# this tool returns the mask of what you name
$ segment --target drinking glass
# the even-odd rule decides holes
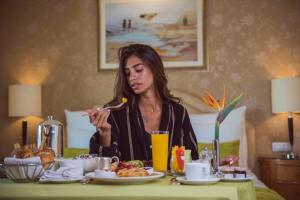
[[[153,131],[151,132],[152,152],[152,157],[153,167],[155,171],[165,172],[167,171],[168,161],[168,146],[169,132],[167,131]]]
[[[178,147],[177,149],[175,145],[175,147],[173,147],[171,152],[170,167],[171,172],[172,176],[180,176],[184,175],[185,171],[185,165],[188,163],[192,162],[191,154],[191,150],[187,149],[184,150],[184,156],[177,155]]]

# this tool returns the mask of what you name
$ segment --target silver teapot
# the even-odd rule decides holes
[[[62,123],[58,121],[53,119],[53,116],[48,116],[48,120],[47,120],[43,122],[38,125],[38,137],[37,146],[40,148],[42,144],[44,147],[51,148],[55,153],[56,157],[63,157],[63,147],[64,149],[63,140],[63,134],[64,128]]]

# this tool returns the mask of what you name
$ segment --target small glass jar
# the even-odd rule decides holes
[[[177,153],[176,150],[179,150],[175,148],[174,150],[172,147],[172,152],[170,160],[170,171],[173,177],[174,176],[183,176],[185,173],[185,164],[190,162],[192,161],[191,156],[191,150],[182,150],[185,152]]]

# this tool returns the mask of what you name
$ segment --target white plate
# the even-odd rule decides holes
[[[252,180],[253,178],[253,176],[246,175],[248,176],[245,178],[240,178],[226,177],[221,178],[222,181],[227,181],[238,182]]]
[[[197,179],[189,180],[184,177],[178,177],[175,179],[179,182],[183,184],[196,185],[201,185],[201,184],[203,185],[214,184],[220,181],[220,178],[214,177],[212,177],[204,179]]]
[[[81,181],[84,177],[79,177],[81,178],[67,179],[40,179],[39,182],[42,183],[72,183]]]
[[[91,173],[87,173],[85,176],[94,180],[99,181],[105,183],[112,183],[116,184],[129,183],[141,183],[151,181],[157,179],[158,179],[164,176],[165,174],[161,172],[154,172],[149,176],[131,177],[97,177],[94,172],[89,172]]]

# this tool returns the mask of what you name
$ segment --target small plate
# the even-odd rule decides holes
[[[158,179],[164,176],[165,174],[161,172],[154,172],[150,175],[148,176],[130,177],[97,177],[94,172],[91,172],[86,174],[86,177],[91,178],[91,179],[105,183],[116,184],[132,184],[148,182],[153,180]]]
[[[246,175],[248,176],[245,178],[240,178],[226,177],[221,178],[221,181],[228,181],[237,182],[248,181],[253,179],[253,176]]]
[[[181,183],[183,184],[196,185],[205,185],[214,184],[220,181],[220,178],[215,177],[211,177],[204,179],[197,179],[189,180],[184,177],[176,177],[176,180]]]
[[[80,178],[68,179],[40,179],[39,182],[42,183],[56,183],[60,184],[59,183],[63,184],[68,183],[80,182],[84,177],[78,177]]]

